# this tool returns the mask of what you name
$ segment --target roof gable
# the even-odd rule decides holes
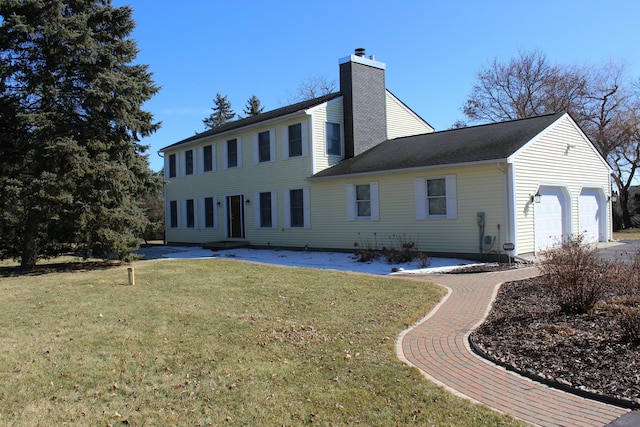
[[[463,128],[388,140],[353,158],[345,160],[334,166],[316,174],[315,178],[388,171],[500,160],[505,160],[546,128],[562,117],[564,112],[531,118]]]
[[[329,101],[340,97],[341,93],[337,92],[312,99],[293,104],[277,109],[269,111],[250,117],[229,122],[209,130],[202,132],[161,149],[161,152],[178,146],[210,137],[227,132],[281,117],[298,112],[320,105]]]

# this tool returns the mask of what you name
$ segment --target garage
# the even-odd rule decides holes
[[[539,202],[535,203],[534,211],[535,221],[535,250],[536,252],[548,249],[555,245],[559,244],[567,233],[566,228],[566,217],[569,212],[567,197],[561,188],[557,187],[540,187],[538,191],[540,198]]]
[[[602,217],[602,204],[599,190],[595,189],[583,189],[579,197],[579,232],[584,236],[584,241],[588,243],[596,243],[602,240],[602,225],[604,225]]]

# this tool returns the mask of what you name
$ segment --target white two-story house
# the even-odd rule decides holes
[[[568,234],[586,233],[590,241],[607,241],[611,236],[610,167],[569,115],[561,113],[523,120],[438,132],[385,88],[385,64],[366,56],[362,48],[339,61],[340,91],[229,123],[191,137],[162,149],[165,159],[166,242],[192,245],[230,240],[258,247],[274,247],[351,250],[356,242],[388,247],[393,236],[412,241],[423,252],[471,257],[533,254],[554,244]]]

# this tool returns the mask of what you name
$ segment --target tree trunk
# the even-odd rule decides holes
[[[630,213],[628,204],[629,202],[629,192],[627,188],[623,187],[619,189],[619,203],[622,213],[623,225],[625,229],[633,228],[632,227],[631,215]]]
[[[38,256],[38,224],[36,219],[33,214],[28,214],[23,241],[23,246],[21,260],[21,271],[32,271],[35,267]]]

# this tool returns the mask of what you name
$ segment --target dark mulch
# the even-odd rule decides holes
[[[640,404],[640,348],[626,340],[618,320],[620,313],[618,305],[611,301],[599,303],[591,314],[580,315],[561,313],[554,301],[541,286],[541,277],[508,283],[502,286],[489,316],[484,324],[471,334],[471,339],[478,349],[499,363],[528,375],[575,389],[604,396],[627,401],[631,407]]]
[[[463,274],[480,273],[502,271],[531,266],[531,264],[523,263],[484,263],[486,264],[481,264],[465,266],[460,267],[450,271],[449,274]]]

